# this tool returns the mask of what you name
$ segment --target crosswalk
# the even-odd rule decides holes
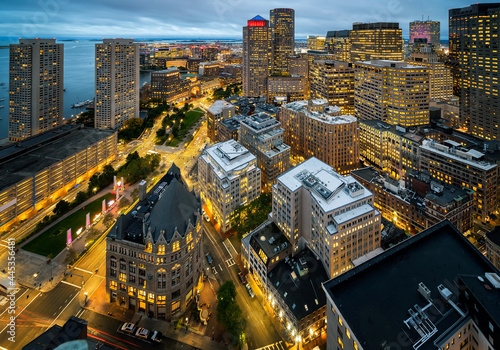
[[[287,350],[287,348],[283,341],[278,342],[255,350]]]

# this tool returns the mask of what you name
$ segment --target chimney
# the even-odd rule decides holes
[[[139,201],[145,200],[146,199],[147,187],[147,182],[146,180],[142,180],[139,184],[138,191],[139,189]]]

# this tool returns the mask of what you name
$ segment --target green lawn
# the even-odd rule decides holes
[[[189,131],[199,120],[203,116],[205,112],[199,108],[196,108],[186,113],[184,122],[184,126],[179,132],[178,136],[166,144],[168,146],[175,147],[184,140]]]
[[[67,230],[71,228],[72,237],[74,241],[77,236],[76,232],[81,227],[85,228],[86,213],[90,212],[91,222],[97,214],[101,212],[103,198],[107,202],[112,199],[115,199],[116,195],[108,193],[89,204],[72,214],[25,245],[22,249],[45,256],[52,254],[52,258],[56,256],[66,247]]]

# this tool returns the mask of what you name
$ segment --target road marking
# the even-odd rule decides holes
[[[220,267],[221,271],[223,271],[222,267],[219,263],[219,269]]]
[[[59,311],[62,307],[62,304],[59,308]]]
[[[75,295],[67,305],[66,303],[66,305],[63,309],[59,314],[60,315],[57,315],[51,324],[46,328],[48,329],[52,327],[58,318],[72,302],[78,295],[78,293],[75,293]]]
[[[233,258],[229,258],[231,259],[227,259],[226,262],[227,266],[230,267],[236,264]]]
[[[76,288],[81,289],[82,287],[68,282],[66,281],[61,281],[61,283],[62,283],[72,286]]]
[[[228,239],[226,239],[228,242],[230,246],[233,250],[235,252],[235,256],[237,256],[239,254],[232,244],[230,240]]]
[[[215,267],[212,267],[213,274],[216,275],[218,273]]]
[[[40,293],[38,294],[23,308],[15,317],[16,320],[28,306],[40,295],[43,293]],[[3,333],[8,326],[8,325],[3,329],[2,330],[1,332],[0,330],[0,334]]]
[[[231,259],[232,257],[232,256],[231,252],[227,246],[226,244],[226,240],[222,241],[222,242],[230,257]]]
[[[68,299],[66,299],[64,303],[67,303]]]
[[[76,315],[76,317],[80,317],[83,313],[85,310],[86,309],[81,309]]]
[[[10,247],[7,245],[3,245],[5,244],[0,243],[0,246],[6,248]]]

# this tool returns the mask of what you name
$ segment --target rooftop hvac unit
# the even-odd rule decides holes
[[[431,298],[431,291],[427,288],[423,282],[420,282],[418,285],[418,291],[426,300],[430,300]]]

